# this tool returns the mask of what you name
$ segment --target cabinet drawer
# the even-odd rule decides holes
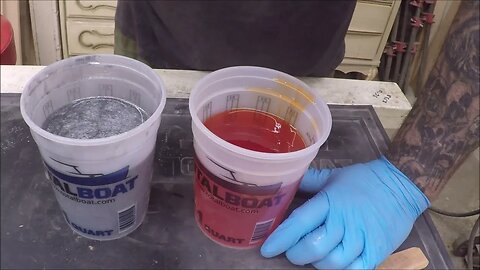
[[[65,5],[66,13],[67,17],[75,17],[80,16],[91,17],[114,18],[117,4],[117,0],[105,0],[101,1],[85,0],[65,0]]]
[[[380,33],[380,34],[384,32],[392,10],[392,7],[384,5],[380,5],[374,4],[369,3],[357,2],[351,22],[348,29],[351,31],[364,32],[376,33]]]
[[[113,53],[114,45],[114,21],[94,21],[72,20],[67,20],[67,30],[68,34],[67,38],[69,55],[100,53]]]
[[[376,4],[386,5],[390,6],[393,5],[394,1],[400,1],[398,0],[357,0],[357,4],[359,2],[368,2]]]
[[[345,57],[347,58],[366,59],[370,59],[368,60],[374,59],[377,53],[382,37],[381,35],[371,35],[363,34],[347,33],[345,40]]]

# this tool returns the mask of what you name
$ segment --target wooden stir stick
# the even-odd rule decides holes
[[[414,247],[395,253],[391,255],[381,264],[376,269],[400,269],[417,270],[424,269],[428,266],[429,262],[425,255],[423,253],[421,249],[417,247]]]

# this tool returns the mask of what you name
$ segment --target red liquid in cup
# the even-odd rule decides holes
[[[202,231],[212,240],[227,247],[244,248],[259,246],[273,230],[280,224],[286,211],[294,196],[300,181],[294,181],[289,184],[278,183],[265,186],[259,186],[239,182],[232,178],[228,180],[215,175],[209,171],[195,158],[195,215],[197,223]],[[305,148],[305,143],[294,127],[284,120],[271,114],[247,109],[237,109],[215,115],[206,120],[204,124],[211,131],[224,140],[240,147],[260,152],[275,153],[282,153],[296,151]]]

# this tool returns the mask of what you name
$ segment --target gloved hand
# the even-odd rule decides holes
[[[298,208],[269,236],[261,248],[261,254],[265,257],[273,257],[286,251],[286,255],[289,261],[297,265],[311,264],[318,269],[373,269],[397,248],[407,237],[416,219],[430,204],[426,196],[401,172],[384,157],[366,163],[353,165],[344,168],[315,170],[311,168],[305,175],[300,186],[301,190],[309,192],[319,192],[314,197]]]

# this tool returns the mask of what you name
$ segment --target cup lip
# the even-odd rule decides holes
[[[78,146],[98,146],[111,144],[126,140],[137,135],[152,125],[159,119],[166,104],[166,89],[164,83],[157,73],[149,66],[137,60],[123,56],[107,54],[94,54],[92,55],[85,55],[72,57],[58,61],[49,65],[40,71],[27,81],[23,89],[20,99],[20,109],[23,119],[33,132],[46,139],[67,145]],[[55,70],[62,69],[66,65],[70,65],[83,58],[87,60],[84,64],[106,64],[119,65],[133,70],[144,69],[149,70],[150,74],[143,74],[153,81],[153,83],[158,85],[162,94],[160,103],[155,111],[146,121],[134,128],[126,132],[104,138],[88,139],[78,139],[63,137],[49,132],[43,129],[32,120],[25,110],[27,96],[26,89],[40,77],[47,75]],[[120,59],[125,62],[132,66],[126,66],[125,63],[119,64],[114,61]],[[88,59],[93,57],[93,61]]]
[[[330,133],[332,125],[332,120],[331,113],[326,103],[322,100],[317,91],[316,91],[299,79],[280,71],[268,68],[256,66],[232,66],[209,73],[197,82],[191,91],[189,101],[189,108],[192,120],[192,125],[194,125],[213,142],[226,150],[252,159],[278,161],[294,159],[307,156],[313,152],[318,150],[322,144],[326,141]],[[263,76],[255,76],[247,75],[245,71],[253,73],[253,72],[277,74],[303,88],[308,90],[314,97],[315,106],[325,118],[325,129],[320,138],[313,144],[300,150],[284,153],[270,153],[260,152],[243,148],[230,143],[222,139],[208,129],[198,117],[196,111],[198,104],[196,106],[192,103],[196,101],[194,94],[197,90],[216,81],[211,81],[212,77],[218,76],[222,73],[230,74],[235,72],[238,76],[260,77],[264,79],[268,79],[274,81],[275,78]],[[228,77],[223,77],[220,79],[225,79]],[[227,76],[231,78],[236,76]],[[195,131],[194,138],[195,140]]]

